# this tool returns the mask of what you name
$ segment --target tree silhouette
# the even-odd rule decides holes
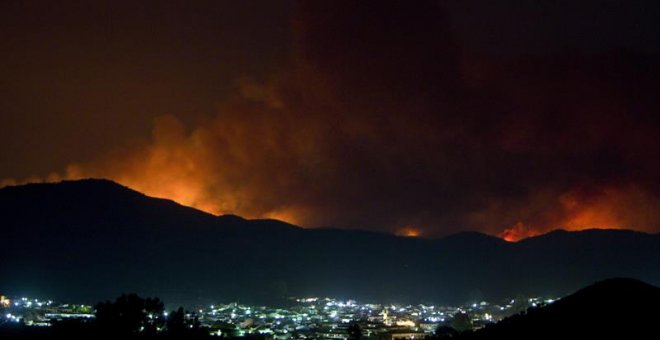
[[[134,335],[138,334],[151,335],[155,334],[162,325],[164,321],[162,317],[164,306],[162,302],[157,298],[150,298],[144,299],[135,294],[123,294],[113,303],[108,301],[97,304],[96,309],[96,320],[97,324],[101,330],[112,334],[125,335]]]
[[[356,322],[351,322],[349,325],[347,330],[348,334],[348,339],[350,340],[354,340],[361,339],[362,337],[362,331],[358,323]]]
[[[470,317],[467,313],[461,312],[455,314],[451,323],[451,327],[460,333],[467,331],[472,329],[472,322]]]
[[[169,313],[166,323],[166,334],[178,338],[195,338],[204,337],[209,336],[208,329],[201,327],[198,316],[195,314],[188,314],[181,306],[178,309]]]
[[[443,325],[444,326],[439,326],[436,330],[434,336],[431,338],[436,339],[449,339],[458,337],[459,334],[457,330],[449,326]]]
[[[172,311],[167,318],[167,334],[179,336],[186,332],[186,326],[185,313],[183,308],[179,307],[176,311]]]
[[[147,317],[143,332],[146,334],[156,334],[164,325],[165,321],[163,317],[164,308],[164,304],[159,298],[155,297],[156,298],[146,298],[144,302],[144,310]]]
[[[519,294],[515,297],[511,310],[510,308],[510,311],[511,315],[522,313],[526,312],[529,306],[528,299],[525,295]]]

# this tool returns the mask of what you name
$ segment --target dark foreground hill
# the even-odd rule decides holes
[[[165,200],[152,198],[106,180],[85,180],[51,184],[36,184],[0,189],[0,293],[25,294],[90,303],[117,296],[123,292],[136,292],[144,296],[156,296],[173,305],[237,300],[253,303],[272,303],[280,297],[314,295],[358,298],[364,300],[412,302],[460,303],[485,299],[492,300],[520,294],[563,295],[593,282],[610,277],[633,277],[655,284],[660,284],[660,236],[629,231],[595,230],[580,232],[555,232],[513,244],[479,233],[464,233],[437,240],[398,237],[374,232],[328,229],[303,229],[275,220],[246,220],[236,216],[215,216]]]
[[[508,339],[606,339],[650,339],[658,337],[657,324],[660,314],[660,288],[632,279],[609,279],[597,283],[583,289],[550,305],[529,310],[525,313],[511,317],[461,338]]]

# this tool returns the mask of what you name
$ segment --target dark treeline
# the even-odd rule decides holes
[[[181,307],[169,312],[165,312],[164,303],[158,298],[143,298],[135,294],[123,294],[113,302],[109,301],[98,303],[95,307],[95,319],[90,320],[80,319],[73,319],[53,321],[51,327],[33,327],[27,326],[21,322],[16,324],[8,323],[0,326],[0,338],[61,338],[65,339],[78,338],[86,338],[90,339],[101,338],[123,339],[128,338],[184,338],[189,339],[204,338],[209,336],[209,329],[201,326],[197,315],[193,312],[186,311]]]

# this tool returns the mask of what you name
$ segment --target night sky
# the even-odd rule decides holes
[[[436,237],[463,230],[476,230],[513,239],[554,229],[623,228],[660,233],[660,3],[654,1],[117,1],[0,1],[0,181],[1,185],[103,176],[153,196],[169,198],[216,214],[232,213],[251,218],[277,218],[307,227],[332,226]]]

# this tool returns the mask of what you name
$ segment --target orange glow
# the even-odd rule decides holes
[[[281,210],[268,213],[262,217],[269,219],[274,219],[282,221],[284,221],[291,224],[298,225],[299,223],[298,218],[298,214],[297,214],[291,209],[288,210],[284,209],[285,210]]]
[[[417,237],[421,235],[421,231],[419,228],[412,226],[406,226],[396,231],[396,235],[400,236],[411,237]]]
[[[609,189],[604,191],[604,196],[590,199],[580,199],[573,193],[568,193],[561,196],[559,200],[566,215],[566,217],[560,226],[562,229],[569,230],[598,229],[621,229],[623,225],[620,198],[621,194],[617,191]]]
[[[176,181],[171,180],[167,181],[159,181],[159,176],[155,176],[148,179],[137,180],[129,178],[118,179],[118,182],[153,197],[164,198],[173,200],[183,205],[189,206],[214,214],[222,214],[223,212],[221,208],[213,202],[205,200],[203,196],[203,188],[198,184],[184,179]],[[170,183],[164,186],[163,183]]]
[[[557,229],[572,231],[591,229],[622,229],[645,230],[657,216],[654,207],[654,201],[638,188],[633,186],[623,186],[615,187],[614,186],[593,189],[589,191],[576,189],[563,193],[551,204],[547,205],[543,213],[528,219],[533,223],[519,222],[500,233],[498,236],[509,242],[515,242],[525,238],[539,235]]]
[[[516,242],[525,238],[536,236],[542,233],[534,228],[525,225],[521,222],[519,222],[509,228],[505,229],[499,236],[506,241],[511,242]]]

